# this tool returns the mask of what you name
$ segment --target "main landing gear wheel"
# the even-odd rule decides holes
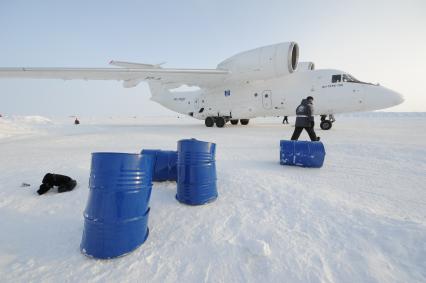
[[[208,117],[205,119],[205,123],[206,127],[213,127],[214,123],[214,119],[212,117]]]
[[[241,126],[242,125],[248,125],[249,123],[249,119],[240,119]]]
[[[232,125],[237,125],[238,123],[238,118],[237,120],[231,119],[230,121]]]
[[[327,121],[327,115],[321,115],[321,121],[320,126],[322,130],[330,130],[332,128],[332,124],[336,121],[333,114],[328,114],[329,118]]]
[[[216,126],[219,128],[225,127],[224,126],[226,122],[224,118],[222,117],[216,117],[215,120]]]
[[[332,127],[332,122],[329,120],[322,120],[320,124],[320,128],[323,130],[330,130]]]

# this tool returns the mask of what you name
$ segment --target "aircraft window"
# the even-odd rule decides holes
[[[352,76],[348,74],[343,74],[342,76],[343,82],[350,82],[357,83],[361,83],[361,82]]]
[[[332,83],[336,83],[341,82],[341,75],[333,75],[332,78]]]

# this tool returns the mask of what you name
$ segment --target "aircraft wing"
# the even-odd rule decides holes
[[[183,84],[190,86],[194,86],[205,87],[217,85],[224,81],[229,72],[225,70],[211,69],[178,69],[148,68],[144,69],[140,68],[0,68],[0,78],[20,78],[43,79],[85,80],[110,80],[123,81],[124,87],[133,87],[142,81],[153,81],[176,87]]]

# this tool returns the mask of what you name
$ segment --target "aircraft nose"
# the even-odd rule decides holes
[[[404,102],[404,97],[399,93],[395,91],[388,89],[386,89],[388,93],[389,99],[391,102],[393,106],[399,105],[400,104]]]
[[[395,106],[401,104],[404,100],[403,96],[399,93],[387,88],[381,86],[377,86],[369,86],[364,90],[366,90],[365,97],[365,108],[371,110],[375,110],[384,109]]]
[[[395,96],[394,100],[396,103],[396,105],[398,105],[404,102],[405,100],[402,94],[398,93],[399,92],[394,92],[394,96]]]

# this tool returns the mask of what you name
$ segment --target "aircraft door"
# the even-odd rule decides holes
[[[199,115],[203,116],[205,113],[205,99],[202,97],[198,97],[194,99],[194,113],[198,113],[196,114]]]
[[[195,98],[194,101],[194,111],[197,112],[198,112],[200,108],[199,103],[199,98]]]
[[[271,90],[266,90],[262,92],[262,100],[263,108],[267,109],[271,109],[272,107],[272,94]]]

